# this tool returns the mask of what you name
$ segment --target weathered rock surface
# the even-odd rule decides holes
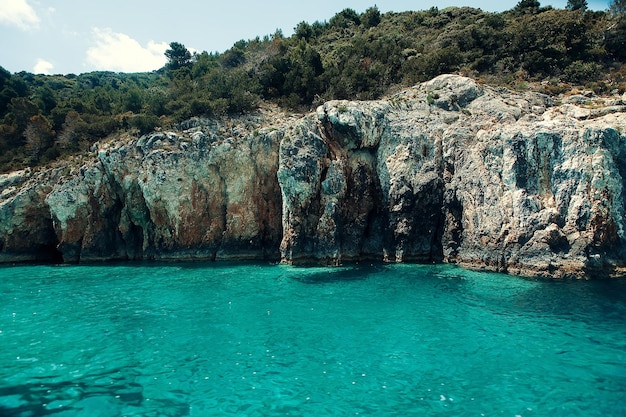
[[[270,110],[226,122],[192,119],[173,132],[158,132],[138,138],[120,138],[100,146],[92,157],[39,172],[24,171],[0,176],[0,262],[58,260],[73,262],[111,259],[281,259],[286,262],[335,264],[366,259],[396,262],[449,262],[471,267],[531,276],[562,277],[591,277],[624,275],[626,263],[626,197],[623,190],[626,170],[625,104],[619,100],[603,103],[601,99],[571,100],[559,105],[547,96],[491,88],[459,76],[445,75],[380,101],[366,102],[331,101],[319,107],[315,113],[299,118]]]
[[[276,177],[281,132],[270,126],[260,127],[259,121],[271,123],[262,116],[241,121],[242,126],[230,126],[198,119],[187,122],[179,132],[158,132],[138,138],[121,138],[102,146],[92,158],[80,161],[70,161],[67,165],[51,171],[47,180],[25,179],[19,192],[11,191],[16,186],[5,187],[0,205],[0,226],[4,239],[0,247],[5,260],[39,260],[43,256],[36,246],[23,243],[28,239],[40,246],[56,248],[49,256],[60,257],[67,262],[138,259],[249,259],[279,258],[278,247],[281,239],[280,190]]]

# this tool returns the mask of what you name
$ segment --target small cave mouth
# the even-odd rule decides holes
[[[37,252],[41,255],[42,260],[52,264],[59,264],[64,263],[63,253],[59,250],[56,244],[46,244],[41,246]]]
[[[29,249],[34,256],[37,262],[43,262],[53,264],[60,264],[66,262],[61,247],[61,243],[56,233],[51,219],[47,219],[43,225],[43,230],[36,236],[30,237],[35,241]]]

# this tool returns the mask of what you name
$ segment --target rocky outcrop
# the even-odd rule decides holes
[[[196,119],[186,122],[178,132],[158,132],[138,138],[120,138],[99,147],[91,159],[70,162],[65,166],[55,169],[53,179],[39,181],[34,178],[24,181],[19,195],[9,195],[0,202],[0,227],[11,229],[1,247],[6,259],[41,260],[38,247],[24,243],[38,229],[46,230],[37,233],[38,245],[55,248],[48,258],[61,258],[67,262],[84,262],[106,260],[168,259],[259,259],[279,257],[278,248],[281,238],[280,191],[276,176],[278,168],[278,147],[282,133],[270,125],[272,121],[262,116],[240,119],[241,126]],[[22,213],[29,210],[37,212],[27,218]],[[15,243],[14,235],[25,236]]]
[[[624,275],[626,232],[624,181],[626,173],[624,100],[572,97],[564,105],[538,93],[518,93],[480,85],[468,78],[445,75],[380,101],[366,102],[332,101],[320,106],[316,112],[300,118],[267,109],[255,115],[221,122],[193,118],[172,132],[158,132],[138,138],[120,137],[99,147],[92,157],[40,172],[23,172],[0,176],[0,261],[59,259],[69,262],[115,259],[281,259],[285,262],[334,264],[367,259],[394,262],[450,262],[470,267],[530,276],[577,277]]]
[[[53,228],[51,214],[44,202],[47,195],[52,190],[50,176],[54,177],[54,172],[33,173],[29,170],[23,170],[0,176],[0,263],[5,263],[31,261],[58,261],[62,260],[61,254],[57,251],[56,246],[57,239]]]
[[[602,112],[602,103],[595,101],[592,109],[570,105],[556,105],[551,98],[536,93],[516,94],[506,90],[481,86],[468,78],[445,75],[377,103],[333,101],[317,109],[317,127],[310,122],[307,132],[283,140],[279,178],[283,189],[294,189],[306,185],[308,194],[283,194],[283,259],[296,260],[302,258],[338,263],[344,260],[371,258],[390,261],[451,262],[471,267],[532,276],[567,277],[621,274],[624,263],[624,167],[625,138],[620,132],[625,128],[624,103],[618,100]],[[310,178],[301,173],[316,172]],[[288,169],[298,163],[297,170]]]

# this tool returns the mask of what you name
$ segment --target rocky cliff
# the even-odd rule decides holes
[[[331,101],[319,107],[316,112],[299,118],[269,108],[253,115],[225,121],[192,119],[171,132],[157,132],[140,137],[122,136],[102,144],[91,155],[39,171],[23,171],[0,176],[0,262],[48,260],[74,262],[116,259],[281,259],[285,262],[334,264],[367,259],[394,262],[448,262],[478,268],[531,276],[586,277],[623,275],[626,270],[626,197],[623,189],[626,176],[626,104],[621,98],[605,99],[573,95],[560,102],[538,93],[519,93],[480,85],[468,78],[447,74],[378,102]]]

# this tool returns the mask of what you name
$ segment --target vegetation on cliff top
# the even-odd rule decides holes
[[[556,94],[578,87],[601,93],[623,93],[626,89],[626,16],[624,0],[614,0],[609,11],[588,11],[586,0],[569,0],[565,10],[541,7],[537,0],[521,0],[513,9],[498,14],[467,7],[382,14],[375,6],[360,14],[347,8],[325,22],[300,22],[291,37],[285,37],[279,29],[272,35],[236,43],[224,53],[191,53],[181,44],[173,41],[166,53],[168,64],[156,72],[129,74],[106,72],[95,72],[78,75],[39,75],[23,72],[12,74],[0,66],[0,172],[47,163],[62,156],[87,150],[95,142],[119,130],[134,130],[142,134],[160,126],[167,127],[195,115],[218,116],[243,113],[254,109],[264,100],[294,109],[307,109],[328,99],[375,99],[398,87],[411,85],[448,72],[459,72],[489,83],[517,89],[537,85],[541,92]]]

